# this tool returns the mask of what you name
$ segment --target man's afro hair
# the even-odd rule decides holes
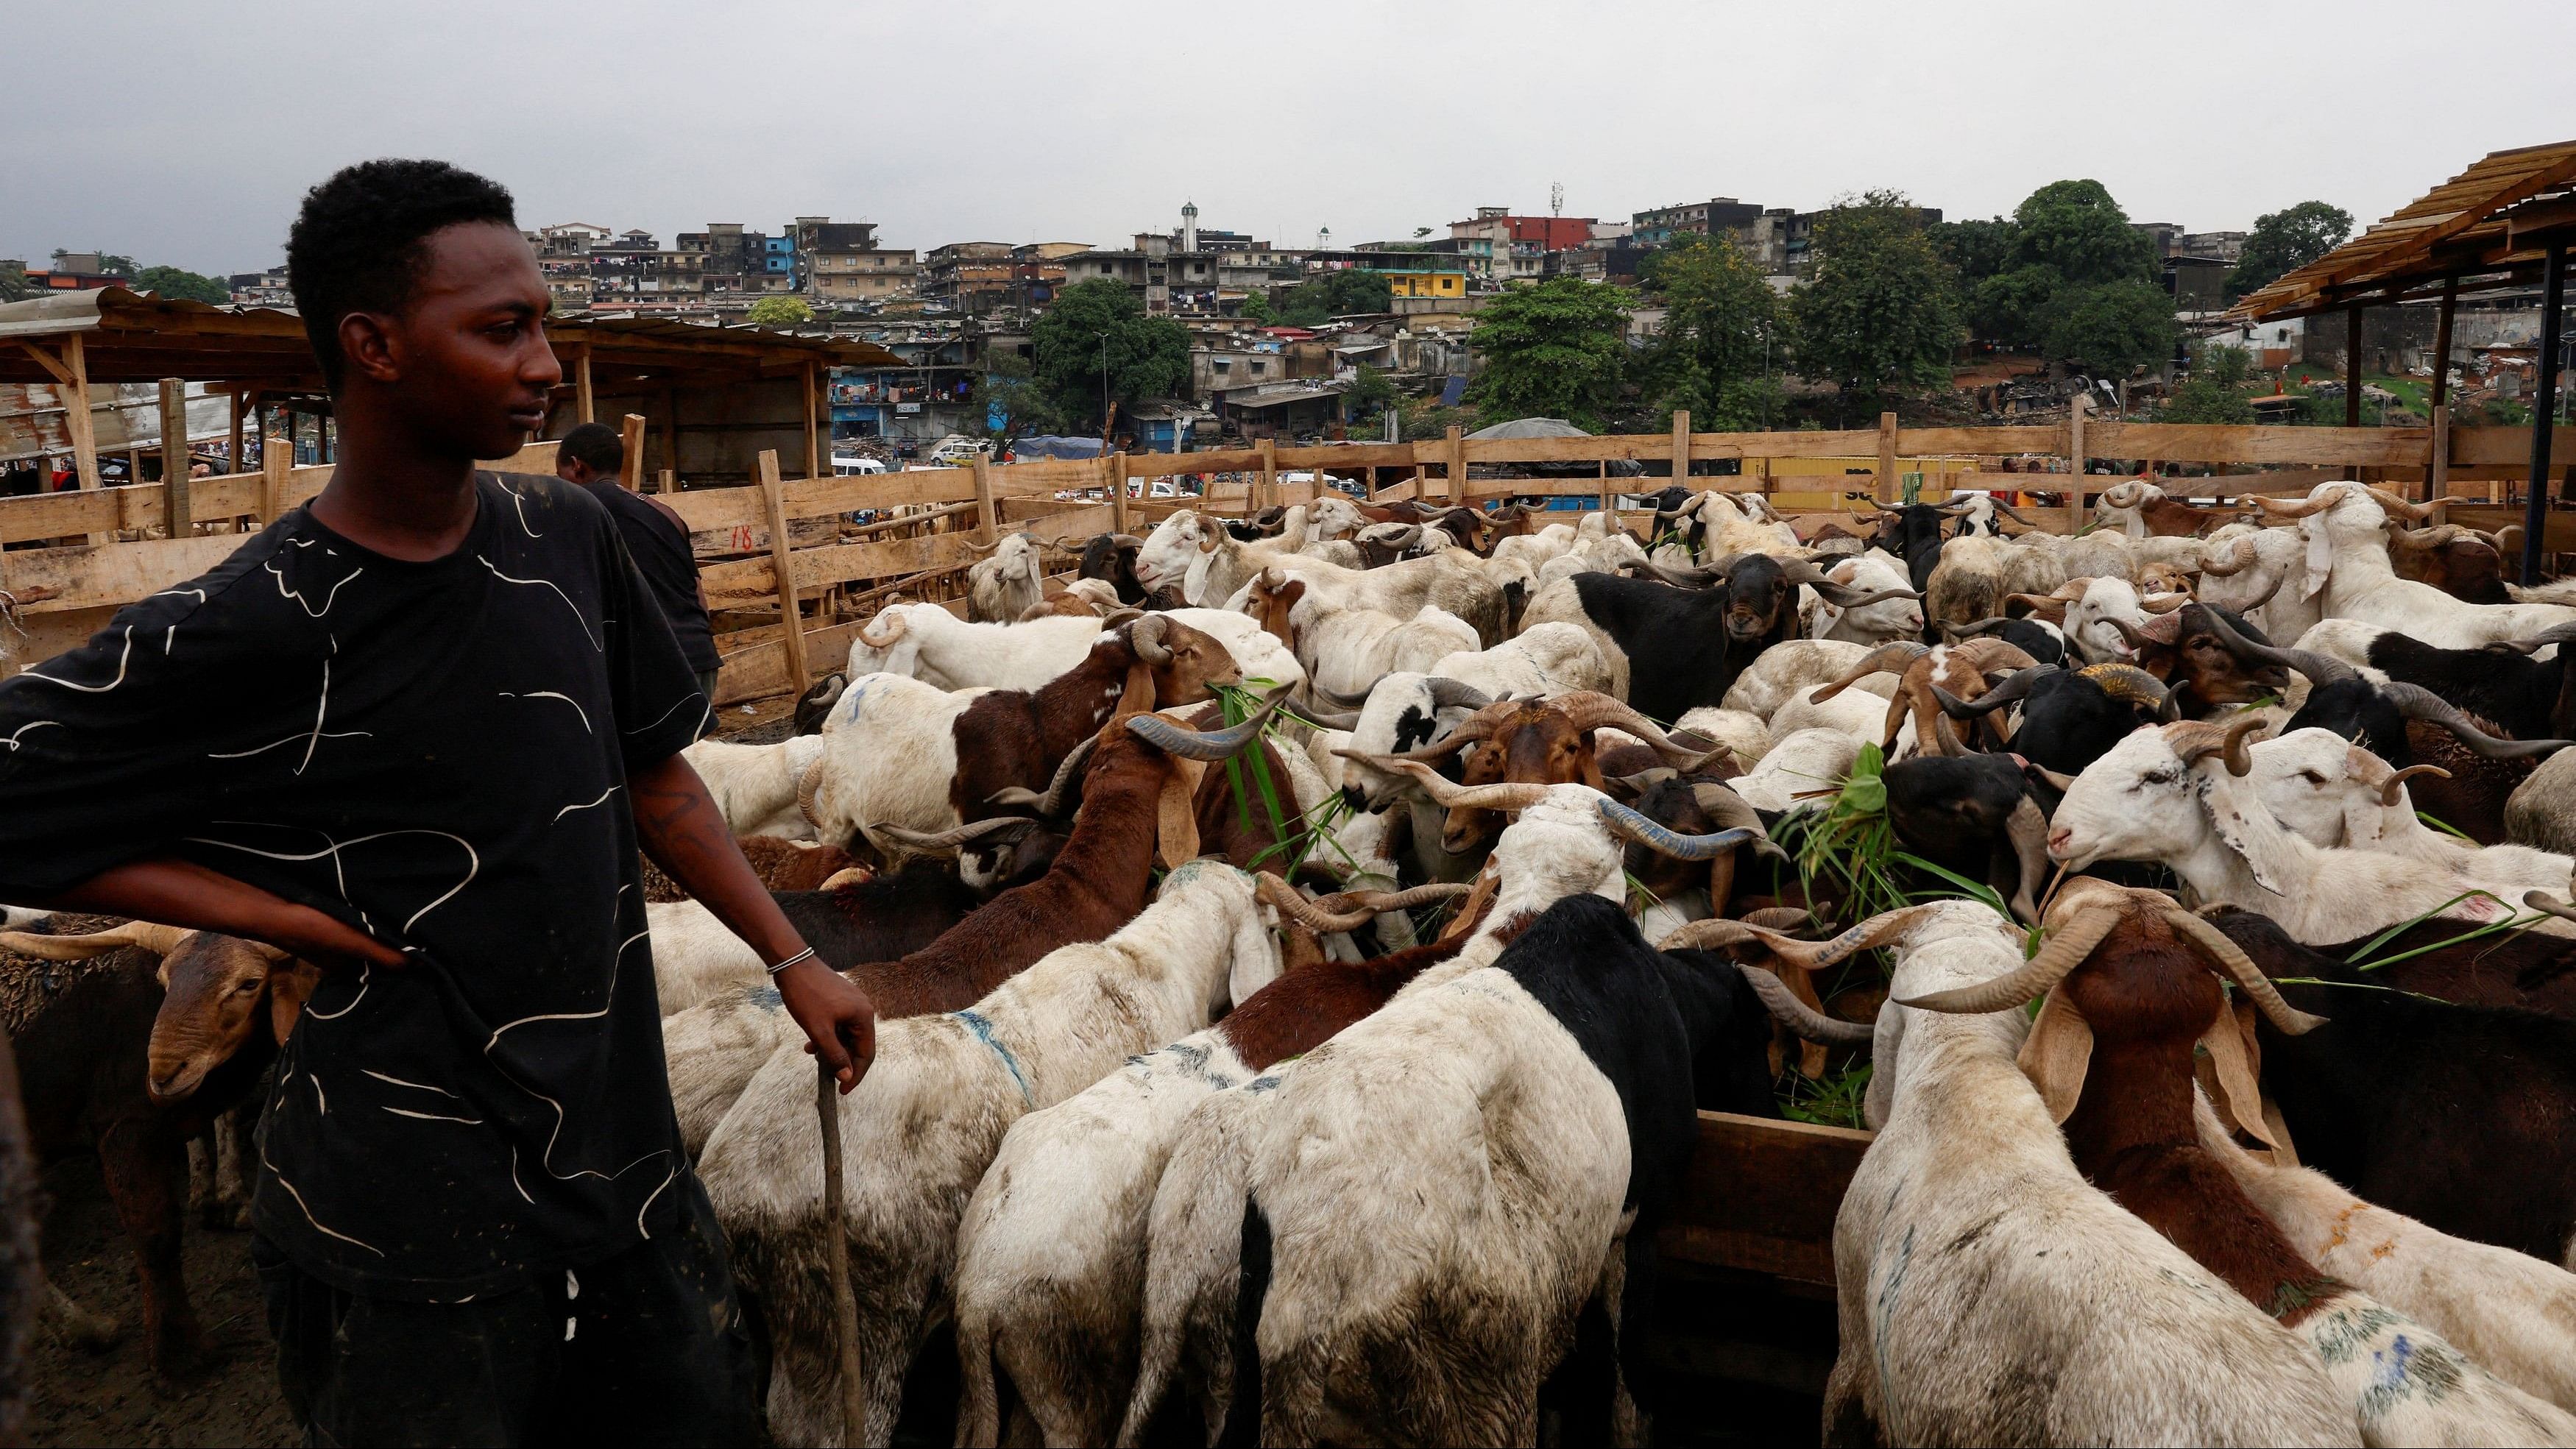
[[[346,167],[308,192],[287,240],[289,285],[327,384],[336,394],[346,365],[336,333],[340,320],[353,311],[398,313],[410,300],[425,260],[424,240],[450,224],[487,222],[516,226],[512,195],[498,183],[439,160],[377,159]]]

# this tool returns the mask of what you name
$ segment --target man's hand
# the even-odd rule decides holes
[[[785,1006],[808,1036],[807,1050],[831,1069],[844,1095],[853,1090],[873,1062],[875,1010],[867,994],[848,979],[811,957],[780,973],[777,982]]]
[[[686,758],[676,754],[634,772],[629,782],[638,833],[644,850],[677,882],[768,963],[790,959],[806,946],[744,859],[722,815]],[[784,1003],[810,1039],[808,1049],[833,1069],[844,1093],[853,1089],[873,1058],[874,1009],[866,994],[818,959],[810,958],[780,973],[777,981]]]

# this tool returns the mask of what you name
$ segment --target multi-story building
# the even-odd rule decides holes
[[[1015,246],[1010,251],[1011,277],[1008,304],[1013,309],[1025,312],[1043,309],[1067,282],[1066,258],[1089,251],[1088,244],[1069,242],[1042,242]]]
[[[1713,236],[1723,233],[1739,233],[1751,227],[1764,213],[1762,207],[1724,196],[1704,201],[1684,203],[1633,213],[1631,236],[1640,243],[1656,246],[1670,245],[1677,237],[1685,235]]]
[[[1449,224],[1450,240],[1460,244],[1460,259],[1475,276],[1496,281],[1540,278],[1545,272],[1547,256],[1588,243],[1595,218],[1514,215],[1505,207],[1479,207],[1470,219]]]
[[[962,242],[946,244],[929,252],[922,262],[921,291],[925,299],[961,314],[973,314],[997,309],[1007,304],[1013,279],[1012,244],[1000,242]]]
[[[747,230],[741,223],[710,223],[706,231],[677,234],[677,254],[669,274],[685,290],[694,291],[707,307],[722,311],[739,310],[760,296],[792,292],[795,285],[792,244],[773,250],[768,233]]]
[[[664,256],[654,235],[639,229],[630,229],[612,238],[591,243],[589,257],[592,307],[632,308],[648,297],[657,301],[663,298],[660,258]]]
[[[916,289],[918,260],[915,250],[879,247],[874,223],[834,223],[827,217],[798,217],[790,231],[798,288],[823,302],[882,302],[913,295]]]
[[[280,266],[262,272],[231,274],[226,279],[230,300],[236,305],[270,307],[292,306],[293,300],[286,267]],[[0,269],[19,264],[0,260]]]
[[[551,298],[557,311],[587,310],[593,299],[592,247],[609,239],[609,229],[592,223],[575,222],[547,225],[525,235],[535,253]]]

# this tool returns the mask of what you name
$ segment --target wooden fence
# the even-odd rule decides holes
[[[1476,442],[1458,434],[1416,442],[1256,448],[941,468],[871,476],[781,478],[773,453],[755,485],[664,493],[691,529],[724,660],[718,702],[769,698],[841,664],[858,623],[897,593],[962,609],[962,574],[977,556],[966,546],[1023,526],[1047,540],[1079,540],[1104,531],[1141,532],[1182,507],[1236,516],[1313,497],[1319,474],[1364,485],[1374,499],[1482,503],[1506,497],[1609,499],[1659,489],[1677,476],[1692,489],[1766,492],[1788,513],[1844,509],[1846,491],[1892,502],[1911,481],[1931,500],[1961,489],[2007,489],[2050,504],[2044,526],[2073,527],[2086,504],[2121,478],[2084,469],[2111,459],[2127,474],[2153,466],[2168,492],[2189,496],[2301,493],[2323,479],[2357,476],[2424,495],[2493,503],[2530,456],[2528,428],[2446,426],[2355,428],[2170,425],[2097,421],[2081,406],[2053,425],[1907,429],[1885,414],[1876,429],[1757,433],[1694,433],[1684,413],[1670,433]],[[118,608],[203,573],[239,544],[238,534],[311,497],[329,479],[329,467],[289,467],[279,443],[265,472],[182,481],[176,502],[184,536],[118,543],[117,533],[168,529],[173,500],[162,484],[0,499],[0,543],[45,543],[0,553],[0,586],[18,601],[6,668],[49,657],[89,636]],[[1595,477],[1500,477],[1497,471],[1587,464]],[[2576,514],[2553,517],[2547,548],[2576,551]],[[550,443],[496,467],[550,473]],[[2162,477],[2168,468],[2258,469],[2215,477]],[[1648,464],[1649,478],[1607,476],[1611,462]],[[2553,451],[2576,459],[2576,428],[2559,428]],[[1156,497],[1161,479],[1186,480]]]

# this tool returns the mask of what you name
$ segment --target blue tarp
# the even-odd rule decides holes
[[[1460,405],[1468,380],[1463,377],[1450,377],[1445,380],[1442,391],[1440,405],[1444,407],[1455,407]]]
[[[1070,437],[1054,435],[1039,435],[1020,439],[1013,444],[1014,456],[1021,459],[1092,459],[1104,455],[1101,439],[1089,437]]]

